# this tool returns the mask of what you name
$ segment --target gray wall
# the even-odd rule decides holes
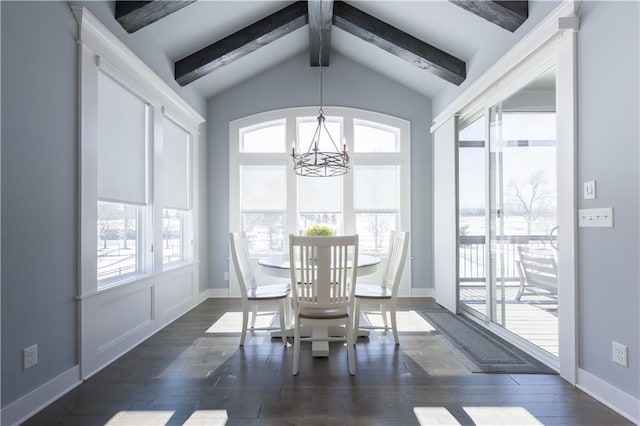
[[[585,1],[580,12],[581,23],[578,35],[578,186],[579,208],[613,207],[615,228],[611,229],[580,229],[578,259],[578,314],[579,367],[635,397],[640,397],[640,298],[639,199],[640,137],[638,125],[640,115],[639,104],[640,59],[639,54],[639,3],[615,1],[601,2]],[[454,91],[445,91],[434,100],[434,117],[479,76],[480,72],[476,71],[464,85]],[[612,340],[627,345],[629,349],[629,368],[625,369],[612,362]],[[596,179],[598,199],[582,201],[582,182]],[[494,46],[495,52],[483,52],[483,58],[499,57],[504,53],[503,46]],[[483,61],[475,63],[483,72],[489,65]],[[539,1],[531,6],[541,7]]]
[[[3,407],[78,364],[76,349],[78,318],[76,313],[77,265],[77,86],[77,25],[66,2],[11,2],[1,1],[2,103],[1,214],[2,290],[2,343],[2,403]],[[107,5],[102,3],[90,3],[90,8],[142,58],[164,78],[170,77],[170,62],[141,36],[127,36],[115,22]],[[23,372],[21,358],[22,348],[38,343],[39,364]],[[206,104],[193,90],[179,90],[204,117]]]
[[[614,207],[614,229],[581,229],[579,233],[579,315],[580,367],[620,388],[636,398],[640,398],[640,328],[639,255],[639,200],[640,136],[639,127],[640,59],[639,50],[640,4],[636,2],[584,2],[581,12],[581,25],[578,37],[578,136],[578,191],[580,195],[582,182],[595,179],[597,183],[597,200],[579,200],[579,208]],[[629,368],[625,369],[611,362],[613,340],[629,346]]]
[[[229,193],[229,121],[261,112],[288,107],[313,106],[318,105],[318,69],[309,67],[308,52],[294,58],[209,100],[208,118],[209,138],[209,177],[210,203],[209,242],[210,264],[209,285],[213,288],[226,288],[229,284],[223,281],[223,272],[228,271]],[[324,84],[324,104],[328,106],[340,106],[360,108],[403,118],[411,122],[412,247],[413,261],[413,287],[432,287],[432,246],[431,242],[432,202],[431,152],[429,128],[431,113],[431,107],[429,99],[333,52],[331,58],[331,66],[323,70]]]

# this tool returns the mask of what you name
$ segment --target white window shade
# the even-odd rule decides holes
[[[187,210],[191,208],[190,162],[190,133],[170,120],[165,118],[164,122],[163,143],[163,183],[162,187],[163,195],[163,204],[165,208],[183,210]]]
[[[104,74],[99,71],[98,75],[97,118],[98,142],[97,147],[98,151],[97,172],[98,198],[102,200],[142,205],[147,203],[147,185],[146,181],[147,171],[146,151],[147,145],[147,128],[148,104]]]
[[[377,166],[354,166],[353,170],[354,176],[354,208],[358,210],[374,210],[378,211],[389,210],[396,211],[399,207],[399,166],[375,165]]]
[[[286,176],[287,168],[284,166],[241,166],[241,204],[243,210],[256,210],[260,211],[281,210],[285,208],[286,204]]]
[[[342,212],[342,177],[337,177],[325,177],[321,178],[313,177],[298,177],[298,212]]]

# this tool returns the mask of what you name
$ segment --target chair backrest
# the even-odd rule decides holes
[[[242,297],[245,300],[248,296],[248,289],[255,289],[256,283],[254,272],[250,262],[247,239],[245,232],[232,232],[230,235],[231,254]]]
[[[387,261],[381,286],[392,289],[392,295],[396,297],[404,267],[406,256],[408,251],[409,237],[409,232],[396,231],[392,231],[389,242],[389,247]]]
[[[546,289],[553,292],[557,292],[557,266],[555,256],[553,252],[549,250],[532,249],[524,246],[519,246],[518,249],[524,277],[529,285]]]
[[[353,298],[357,275],[358,249],[358,235],[348,236],[298,236],[290,234],[290,266],[294,304],[328,309],[348,305]]]

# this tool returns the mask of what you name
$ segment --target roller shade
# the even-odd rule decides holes
[[[144,101],[100,71],[98,77],[97,108],[97,190],[98,198],[102,200],[141,205],[147,204],[147,160],[146,162],[149,105]]]
[[[164,118],[163,149],[163,167],[162,171],[163,177],[163,183],[162,187],[163,195],[163,204],[165,208],[187,210],[191,208],[190,161],[190,134],[182,128],[169,119]]]

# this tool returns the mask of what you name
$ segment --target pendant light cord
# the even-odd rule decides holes
[[[319,109],[320,115],[323,115],[323,89],[322,66],[322,52],[323,46],[322,29],[322,25],[320,25],[319,34],[319,51],[318,55],[319,59],[319,76],[320,80],[319,85],[320,111]],[[322,0],[320,0],[320,12],[319,14],[322,18]]]

